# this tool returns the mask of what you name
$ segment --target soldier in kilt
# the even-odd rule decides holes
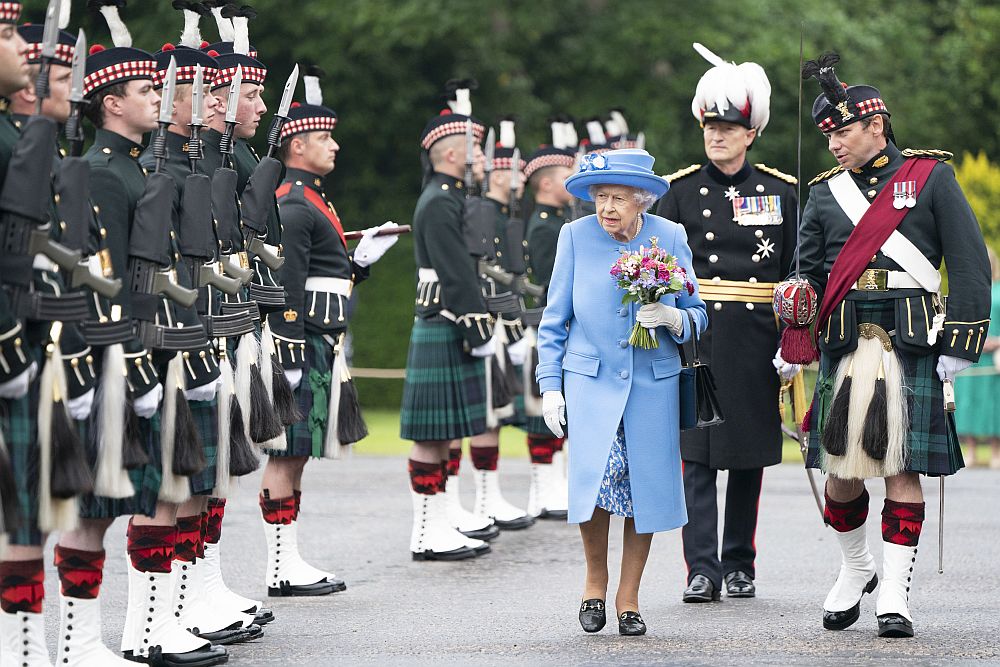
[[[306,103],[293,105],[282,129],[279,156],[287,171],[276,193],[282,225],[285,262],[279,277],[287,292],[287,310],[270,316],[278,360],[285,370],[302,418],[287,429],[287,448],[270,452],[262,481],[260,504],[269,553],[265,577],[270,596],[315,596],[346,590],[346,584],[332,573],[314,568],[303,560],[298,549],[298,518],[303,470],[310,457],[339,458],[341,447],[352,445],[367,435],[353,383],[349,377],[343,343],[348,323],[347,305],[355,285],[368,277],[371,266],[398,240],[397,236],[375,237],[378,228],[369,229],[353,252],[348,249],[339,215],[326,197],[323,179],[334,169],[339,146],[331,135],[337,123],[337,114],[323,103],[318,70],[311,69],[305,79]]]
[[[467,187],[483,178],[484,159],[480,145],[485,127],[472,118],[468,87],[456,89],[453,110],[446,110],[427,123],[419,139],[431,170],[415,209],[413,221],[417,274],[416,315],[410,338],[401,414],[401,438],[415,441],[408,462],[413,510],[410,550],[415,560],[464,560],[489,551],[489,544],[456,531],[448,517],[445,496],[447,486],[449,453],[452,443],[487,432],[487,397],[485,363],[494,353],[493,318],[489,315],[479,283],[476,264],[464,237]],[[474,137],[472,160],[466,180],[466,132],[470,127]],[[495,530],[488,522],[480,533],[485,537],[495,536]]]
[[[711,323],[699,342],[700,354],[712,367],[726,419],[723,424],[682,432],[681,441],[688,520],[682,531],[687,577],[683,600],[690,603],[718,601],[724,584],[727,596],[737,598],[755,597],[757,512],[765,467],[780,463],[783,436],[777,402],[781,384],[772,364],[778,347],[779,331],[770,303],[775,285],[787,275],[794,254],[797,214],[796,179],[762,164],[751,164],[747,157],[769,120],[770,85],[762,68],[755,63],[725,63],[704,49],[714,66],[700,78],[691,109],[702,128],[707,164],[687,167],[667,176],[672,186],[657,206],[657,214],[685,225]],[[728,470],[721,549],[718,534],[717,475],[720,470]],[[786,381],[798,372],[797,366],[784,369]]]
[[[571,122],[560,116],[551,122],[552,143],[538,148],[528,159],[525,174],[534,198],[534,206],[527,224],[526,238],[529,256],[529,274],[534,282],[547,289],[551,278],[559,232],[564,224],[570,221],[572,197],[565,188],[565,180],[573,173],[576,162],[576,135]],[[532,468],[532,485],[529,493],[528,514],[542,518],[565,518],[568,510],[568,488],[564,455],[565,438],[556,437],[546,425],[541,413],[541,398],[534,377],[537,354],[535,350],[537,333],[535,326],[526,326],[526,334],[532,347],[531,354],[524,366],[524,399],[526,416],[525,427]]]
[[[191,525],[183,525],[185,535],[178,534],[177,506],[191,496],[189,479],[174,472],[175,458],[163,452],[163,433],[192,433],[176,439],[179,446],[201,448],[200,433],[207,425],[197,423],[188,410],[192,430],[181,429],[179,416],[165,425],[168,401],[178,415],[189,397],[212,400],[201,387],[214,388],[219,371],[207,340],[188,350],[186,357],[174,349],[131,350],[126,353],[141,440],[147,448],[148,463],[129,471],[135,494],[124,498],[93,497],[83,508],[84,517],[106,520],[131,513],[127,536],[129,599],[121,648],[127,656],[146,661],[155,646],[171,659],[204,661],[197,664],[218,664],[228,658],[224,649],[191,634],[180,625],[175,595],[181,591],[179,581],[175,590],[174,557],[197,550]],[[156,59],[151,53],[130,47],[131,40],[112,0],[102,6],[115,46],[111,48],[94,47],[87,63],[85,116],[97,127],[94,143],[85,156],[91,167],[92,195],[108,233],[110,258],[115,273],[128,282],[134,253],[145,241],[141,234],[131,234],[141,215],[149,216],[155,190],[148,189],[147,172],[139,163],[143,135],[157,128],[159,97],[153,83],[158,80]],[[196,313],[186,313],[169,300],[126,289],[117,297],[124,313],[146,326],[178,322],[201,327]],[[145,408],[147,392],[140,395],[132,376],[132,365],[143,381],[151,375],[145,366],[151,359],[160,378],[167,378],[163,411]],[[156,219],[170,231],[171,211],[169,205]],[[202,395],[182,394],[181,389],[201,391]],[[164,254],[173,261],[176,246]],[[179,280],[185,281],[184,271],[179,271]]]
[[[813,105],[812,116],[839,165],[813,179],[802,222],[801,270],[821,299],[816,329],[822,357],[813,405],[805,421],[810,433],[807,465],[827,471],[825,520],[835,531],[843,554],[839,577],[824,603],[823,625],[832,631],[847,628],[859,618],[861,599],[880,584],[864,528],[869,508],[865,479],[885,478],[886,498],[881,514],[883,569],[876,605],[879,637],[912,637],[914,630],[908,605],[919,538],[925,512],[920,476],[951,476],[964,465],[952,415],[945,403],[945,389],[957,375],[978,359],[985,341],[990,309],[990,265],[979,226],[942,151],[899,150],[895,145],[887,105],[877,88],[865,85],[844,86],[836,75],[837,54],[826,54],[803,65],[803,78],[816,77],[823,91]],[[949,280],[946,313],[939,298],[941,261],[946,264]],[[782,355],[788,362],[805,361],[783,344]],[[789,305],[779,298],[776,305],[784,309]]]
[[[473,465],[476,493],[472,518],[468,516],[459,503],[458,468],[461,452],[461,441],[453,441],[449,454],[449,487],[446,491],[452,525],[463,533],[489,531],[491,522],[496,527],[489,535],[495,537],[498,530],[520,530],[533,525],[534,518],[507,501],[501,492],[498,469],[500,427],[507,425],[524,425],[522,388],[517,370],[523,365],[528,345],[520,318],[523,305],[520,298],[488,276],[482,275],[480,281],[488,309],[496,320],[493,332],[496,348],[494,355],[485,361],[487,394],[486,409],[487,431],[470,438],[470,452]],[[513,234],[523,237],[523,223],[511,209],[523,193],[523,175],[525,163],[515,148],[516,137],[513,118],[500,120],[500,136],[494,151],[483,198],[484,212],[493,246],[489,254],[495,258],[495,265],[506,272],[517,275],[513,252],[524,254],[521,242],[510,243],[508,237]],[[522,261],[520,273],[526,271]],[[511,224],[522,229],[510,229]],[[514,164],[515,153],[519,162]]]

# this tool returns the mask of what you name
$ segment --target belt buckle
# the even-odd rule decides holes
[[[867,291],[888,291],[888,269],[866,269],[858,280],[856,286],[857,289]]]

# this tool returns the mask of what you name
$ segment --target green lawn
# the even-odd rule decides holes
[[[366,409],[364,414],[371,434],[354,448],[358,454],[389,456],[402,456],[408,452],[410,445],[409,441],[401,440],[399,436],[399,411],[379,409]],[[513,457],[524,457],[528,455],[524,432],[514,427],[501,428],[501,455],[506,458]],[[803,464],[797,444],[786,438],[783,453],[783,462],[790,463]]]

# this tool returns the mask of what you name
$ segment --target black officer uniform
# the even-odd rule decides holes
[[[764,467],[781,463],[782,439],[778,407],[779,379],[771,363],[778,346],[779,332],[771,304],[774,286],[786,276],[794,256],[797,213],[795,179],[771,167],[746,161],[735,174],[724,174],[715,164],[693,165],[666,176],[672,186],[658,204],[656,214],[684,225],[693,255],[693,264],[710,321],[698,344],[702,360],[711,365],[726,421],[710,428],[685,431],[680,435],[689,523],[682,529],[689,584],[704,587],[705,581],[692,581],[699,574],[711,581],[712,591],[685,591],[685,601],[716,600],[725,576],[730,595],[752,596],[758,503]],[[751,128],[751,114],[735,103],[720,111],[711,102],[702,118]],[[717,471],[729,469],[721,557],[717,543]],[[759,95],[753,99],[756,105],[768,105],[768,99]],[[728,580],[740,579],[739,589]]]

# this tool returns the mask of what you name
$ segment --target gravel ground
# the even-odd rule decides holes
[[[688,606],[679,600],[686,580],[679,531],[656,535],[642,590],[642,610],[650,632],[642,638],[620,638],[613,621],[601,634],[584,635],[576,620],[583,574],[583,560],[577,528],[545,520],[529,530],[501,535],[491,554],[476,560],[454,563],[412,562],[407,548],[411,514],[403,459],[356,456],[347,460],[314,462],[307,467],[300,536],[302,552],[315,565],[335,570],[348,584],[348,591],[326,598],[268,599],[277,618],[260,641],[230,648],[230,664],[251,665],[565,664],[700,665],[1000,664],[1000,615],[997,601],[1000,573],[995,551],[1000,533],[999,473],[975,468],[948,480],[945,575],[937,574],[937,482],[924,480],[929,512],[917,565],[912,604],[917,636],[914,640],[880,640],[875,636],[874,597],[865,597],[861,620],[846,632],[827,632],[821,628],[821,604],[839,566],[839,553],[831,531],[822,526],[801,467],[782,465],[766,470],[758,531],[758,598]],[[221,544],[227,581],[236,590],[251,597],[267,595],[262,579],[266,552],[256,503],[257,477],[246,480],[230,502]],[[118,520],[107,537],[108,560],[103,591],[105,641],[118,647],[127,593],[124,553],[125,520]],[[500,463],[509,501],[526,501],[529,467],[525,459]],[[884,489],[870,483],[872,499],[868,536],[879,558],[879,517]],[[46,578],[50,651],[55,654],[56,575],[51,566]],[[472,486],[468,471],[463,469],[464,494],[471,505]],[[620,556],[619,540],[612,539],[612,563]]]

